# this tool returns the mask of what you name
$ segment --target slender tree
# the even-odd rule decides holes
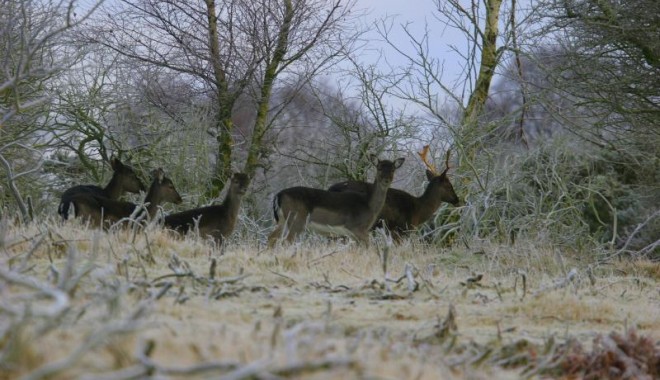
[[[256,116],[251,126],[239,126],[248,131],[240,157],[245,159],[244,171],[252,176],[261,164],[264,137],[271,124],[272,107],[271,97],[278,80],[290,77],[309,78],[322,68],[335,61],[340,52],[348,50],[355,38],[355,29],[349,28],[352,18],[353,0],[297,0],[216,1],[212,0],[179,2],[150,0],[124,0],[108,4],[104,12],[100,12],[97,26],[89,30],[86,36],[88,40],[118,52],[128,60],[169,72],[186,79],[211,99],[212,127],[210,131],[217,144],[217,161],[208,195],[216,196],[224,186],[236,160],[236,130],[233,116],[238,100],[247,96],[256,104]]]
[[[68,45],[65,40],[70,31],[84,22],[97,7],[99,3],[93,4],[87,10],[80,12],[72,1],[48,2],[44,3],[25,0],[0,0],[0,84],[0,172],[23,220],[30,220],[30,210],[23,195],[25,188],[21,189],[19,182],[26,178],[34,177],[43,163],[41,146],[47,146],[52,135],[49,108],[53,93],[53,85],[61,74],[81,59],[83,52],[75,46]]]

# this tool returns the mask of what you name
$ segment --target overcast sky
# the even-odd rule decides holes
[[[436,17],[437,12],[433,0],[357,0],[356,7],[364,9],[368,12],[367,21],[373,21],[389,17],[392,21],[391,37],[401,49],[410,49],[410,42],[401,25],[407,24],[410,31],[417,37],[423,36],[425,26],[429,29],[430,41],[430,48],[434,57],[441,59],[444,63],[445,72],[444,79],[447,83],[452,83],[460,77],[461,69],[459,57],[450,49],[450,45],[465,46],[465,36],[453,29],[444,26]],[[378,36],[374,31],[371,35],[375,42],[369,45],[382,49],[384,57],[393,65],[402,65],[406,62],[386,44],[377,42]]]

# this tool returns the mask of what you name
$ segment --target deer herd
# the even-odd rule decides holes
[[[428,183],[422,195],[417,197],[401,190],[390,188],[395,172],[404,163],[404,157],[393,160],[379,160],[374,154],[369,157],[376,169],[376,175],[373,183],[357,181],[346,181],[332,185],[326,190],[308,187],[291,187],[278,192],[273,198],[273,212],[276,225],[268,238],[268,246],[273,247],[280,241],[293,242],[305,228],[326,235],[342,235],[350,237],[362,246],[368,246],[370,230],[379,227],[389,230],[394,241],[398,242],[410,232],[430,219],[443,201],[456,206],[461,204],[447,175],[449,168],[449,150],[447,153],[444,172],[439,173],[427,159],[428,145],[419,154],[427,168],[426,173]],[[138,193],[146,188],[134,169],[124,164],[118,158],[111,158],[110,163],[114,174],[105,188],[92,185],[80,185],[69,188],[62,194],[57,213],[66,221],[71,213],[93,227],[107,229],[114,225],[124,226],[133,221],[158,220],[161,225],[180,236],[192,232],[221,244],[234,232],[242,199],[247,192],[250,179],[245,173],[235,173],[231,178],[229,188],[222,204],[192,209],[158,218],[158,211],[161,205],[167,202],[178,204],[183,201],[173,183],[160,168],[152,172],[152,181],[141,205],[118,200],[125,193]]]

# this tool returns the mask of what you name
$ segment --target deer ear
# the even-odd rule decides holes
[[[376,166],[377,166],[378,162],[379,162],[378,157],[374,154],[369,154],[369,158],[370,162]]]
[[[157,181],[159,184],[162,183],[162,182],[164,178],[164,172],[162,168],[159,168],[152,171],[152,176],[153,180]]]
[[[430,181],[437,176],[434,173],[428,169],[426,169],[426,175],[428,180]]]
[[[235,184],[239,184],[244,185],[245,183],[249,183],[250,179],[248,175],[241,172],[235,172],[232,178],[232,182]]]
[[[395,168],[399,169],[397,168],[401,167],[405,160],[405,158],[399,158],[394,162]]]
[[[115,156],[113,155],[110,159],[110,164],[113,171],[117,171],[122,165],[121,161]]]

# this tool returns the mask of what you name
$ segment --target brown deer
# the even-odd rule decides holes
[[[283,190],[276,194],[273,204],[275,219],[278,225],[268,238],[268,246],[273,247],[286,233],[286,239],[290,243],[307,227],[318,232],[345,235],[351,237],[361,245],[368,246],[369,242],[369,231],[384,204],[387,190],[392,182],[395,170],[403,164],[404,159],[400,158],[394,161],[384,160],[379,160],[372,154],[370,158],[377,168],[377,173],[374,182],[365,193],[351,192],[332,192],[320,189],[305,187],[294,187]]]
[[[113,175],[110,181],[105,188],[94,185],[78,185],[68,189],[62,194],[60,203],[58,207],[58,213],[64,220],[68,219],[69,210],[72,198],[77,195],[85,194],[100,197],[116,200],[125,192],[138,193],[145,190],[145,186],[138,177],[134,169],[129,166],[125,165],[116,157],[112,157],[110,163],[113,170]]]
[[[447,152],[446,167],[442,173],[438,173],[434,166],[428,162],[427,155],[430,147],[426,145],[422,152],[418,153],[427,168],[426,175],[429,182],[422,196],[416,197],[404,191],[392,188],[388,190],[384,205],[373,228],[386,226],[396,241],[400,241],[402,237],[430,219],[443,202],[447,202],[455,206],[461,204],[447,175],[449,168],[450,151]],[[345,181],[331,186],[328,191],[335,192],[350,192],[367,193],[373,187],[369,183],[358,181]]]
[[[250,180],[247,174],[239,173],[235,173],[232,177],[229,189],[222,204],[193,209],[177,213],[171,214],[165,217],[165,226],[173,230],[182,235],[196,228],[199,232],[200,236],[207,236],[211,237],[220,245],[231,235],[235,227],[242,199],[246,193]]]
[[[76,216],[88,220],[92,226],[106,228],[124,219],[133,216],[140,206],[130,202],[123,202],[103,197],[88,193],[83,193],[72,196],[70,201],[74,208]],[[147,217],[151,219],[155,216],[159,206],[166,202],[178,204],[182,202],[181,196],[175,188],[173,183],[169,178],[165,177],[163,170],[159,168],[153,171],[152,175],[153,179],[144,201],[146,208]]]

